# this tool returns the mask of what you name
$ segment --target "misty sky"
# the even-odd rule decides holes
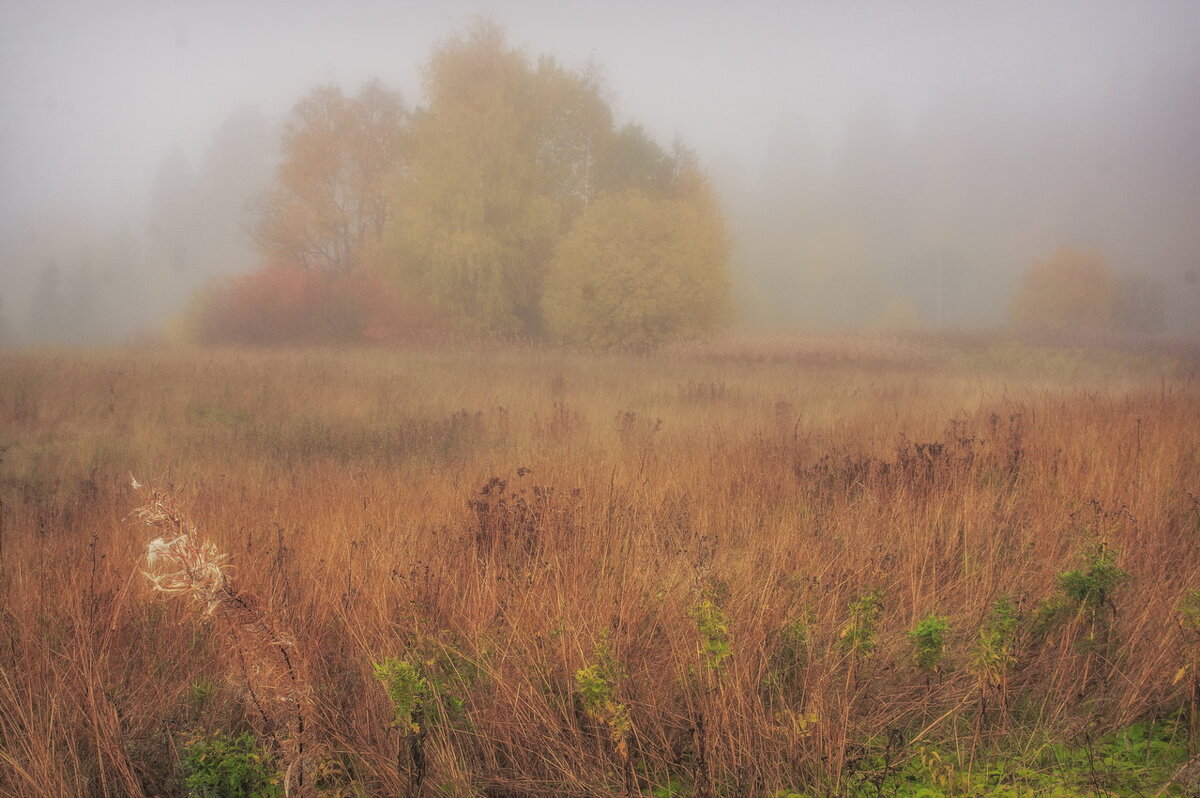
[[[199,159],[218,125],[236,108],[250,104],[278,119],[308,87],[332,81],[352,89],[371,76],[401,89],[411,105],[420,102],[419,67],[435,44],[483,13],[505,26],[512,43],[578,67],[592,60],[602,65],[620,119],[640,121],[663,144],[678,136],[698,150],[744,215],[769,198],[759,183],[773,175],[818,176],[798,204],[821,206],[821,190],[846,196],[847,181],[859,180],[854,212],[863,218],[861,194],[905,202],[903,194],[871,181],[925,146],[942,152],[960,147],[973,192],[1003,192],[1027,156],[1061,180],[1076,181],[1076,191],[1049,190],[1057,204],[1077,202],[1113,183],[1128,203],[1153,207],[1154,228],[1134,223],[1109,245],[1119,266],[1132,258],[1140,238],[1154,238],[1176,270],[1200,256],[1200,144],[1200,2],[750,2],[367,2],[169,2],[6,0],[0,4],[0,292],[9,315],[18,318],[48,242],[45,231],[67,223],[90,229],[143,225],[151,176],[171,147]],[[1062,238],[1109,234],[1127,218],[1119,201],[1083,212],[1049,213],[1054,222],[1013,248],[1013,258]],[[924,246],[910,235],[890,273],[906,280]],[[890,249],[886,208],[877,210],[866,248]],[[1119,131],[1098,140],[1094,159],[1087,152],[1097,127]],[[857,170],[846,166],[854,145],[863,153]],[[988,219],[970,218],[962,224],[995,231]],[[1133,164],[1123,177],[1113,154]],[[929,208],[957,206],[954,195]],[[971,149],[976,140],[1009,143]]]

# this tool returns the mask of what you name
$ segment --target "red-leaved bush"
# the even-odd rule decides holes
[[[262,344],[316,344],[378,342],[429,341],[444,336],[448,329],[438,314],[429,308],[403,302],[389,285],[377,276],[365,273],[327,274],[289,267],[269,266],[250,274],[237,276],[210,290],[199,302],[193,326],[197,340],[206,343]]]

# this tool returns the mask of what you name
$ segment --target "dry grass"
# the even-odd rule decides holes
[[[866,752],[933,740],[969,753],[1033,733],[1068,736],[1191,706],[1195,686],[1176,672],[1193,655],[1176,618],[1180,599],[1200,586],[1200,391],[1177,358],[1040,350],[1011,343],[721,342],[643,357],[522,350],[447,352],[49,352],[0,356],[0,793],[23,795],[183,795],[176,770],[182,736],[197,729],[254,730],[265,738],[288,723],[254,708],[228,632],[269,617],[259,648],[277,646],[286,628],[312,719],[305,733],[324,758],[304,788],[399,796],[414,782],[411,733],[392,727],[393,710],[371,667],[387,655],[412,661],[435,683],[421,739],[425,790],[460,795],[611,795],[678,781],[701,795],[768,795],[777,790],[846,791]],[[225,619],[158,596],[142,573],[151,532],[134,523],[130,472],[169,495],[218,551],[240,594],[256,596],[253,618]],[[1079,610],[1050,625],[1035,608],[1098,541],[1116,550],[1129,578],[1096,620]],[[1010,595],[1021,615],[1016,660],[999,694],[971,667],[977,633],[997,597]],[[928,677],[916,666],[906,632],[929,612],[951,619],[945,671]],[[594,663],[602,638],[615,663],[611,708],[591,713],[581,704],[576,672]],[[845,644],[851,602],[873,590],[883,598],[872,652]],[[629,721],[627,736],[605,727],[616,706]]]

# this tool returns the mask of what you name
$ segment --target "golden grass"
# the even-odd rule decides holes
[[[1177,358],[1058,351],[988,341],[772,340],[683,347],[649,356],[591,355],[539,349],[444,351],[140,351],[0,354],[0,794],[43,795],[183,795],[175,771],[182,734],[200,729],[277,733],[248,699],[216,620],[156,595],[142,573],[152,533],[134,523],[130,473],[173,496],[277,626],[290,630],[314,709],[307,735],[324,758],[324,787],[372,795],[404,795],[413,781],[410,732],[399,728],[371,664],[389,655],[415,662],[441,684],[424,728],[425,788],[457,795],[608,795],[680,781],[700,795],[768,795],[779,789],[842,792],[869,747],[881,740],[933,740],[972,751],[1018,729],[1060,734],[1118,726],[1150,713],[1194,709],[1194,678],[1174,678],[1191,655],[1175,608],[1200,585],[1200,390]],[[1098,624],[1078,612],[1038,632],[1036,607],[1098,541],[1115,549],[1130,576]],[[971,666],[976,634],[997,597],[1010,595],[1022,616],[1016,660],[999,703]],[[593,663],[602,637],[620,669],[612,694],[629,719],[627,742],[581,706],[575,673]],[[916,666],[906,632],[929,612],[951,618],[946,671],[929,678]],[[883,598],[874,654],[858,655],[841,641],[853,600],[875,589]],[[731,654],[713,669],[696,608],[706,599],[718,608]]]

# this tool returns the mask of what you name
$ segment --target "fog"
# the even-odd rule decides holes
[[[816,3],[466,2],[67,2],[10,0],[0,7],[0,334],[32,340],[112,341],[161,325],[182,309],[193,292],[217,276],[255,268],[256,254],[248,234],[257,196],[269,185],[277,159],[281,125],[292,105],[311,87],[332,82],[352,91],[372,77],[400,90],[411,107],[422,104],[420,68],[434,46],[481,14],[492,18],[530,55],[551,54],[567,66],[599,65],[619,121],[637,121],[664,146],[679,138],[697,152],[719,191],[734,243],[732,266],[740,325],[818,328],[886,325],[975,327],[1002,324],[1019,278],[1032,262],[1066,245],[1100,252],[1116,274],[1139,278],[1166,298],[1164,333],[1200,335],[1200,4],[1193,2]],[[59,297],[56,313],[34,312],[39,293]]]

